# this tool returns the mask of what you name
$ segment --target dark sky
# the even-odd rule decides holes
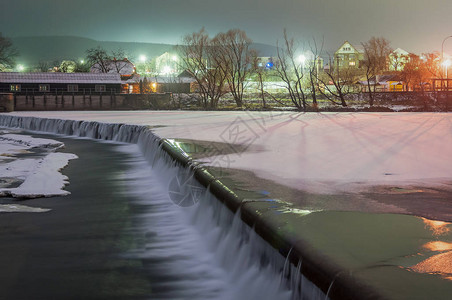
[[[204,26],[209,33],[213,34],[233,28],[243,29],[256,42],[275,44],[277,39],[281,39],[283,28],[287,28],[288,32],[298,40],[325,39],[325,49],[337,49],[345,39],[357,44],[367,40],[373,36],[382,36],[390,40],[393,48],[401,48],[414,52],[440,50],[443,39],[452,34],[452,0],[446,0],[222,0],[72,0],[0,0],[0,31],[6,36],[57,35],[75,35],[99,40],[174,43],[179,42],[182,35],[198,30]],[[445,49],[452,54],[452,38],[446,44]]]

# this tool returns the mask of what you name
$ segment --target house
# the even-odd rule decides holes
[[[388,58],[389,62],[389,66],[388,66],[390,71],[401,71],[403,70],[406,63],[409,62],[409,52],[406,51],[400,48],[397,48],[390,53]]]
[[[124,87],[123,92],[132,93],[190,93],[195,91],[197,83],[195,79],[186,71],[185,71],[176,76],[142,76],[136,75],[124,83],[128,86]]]
[[[157,57],[156,56],[155,64],[156,70],[158,74],[167,76],[170,74],[176,74],[180,72],[179,57],[175,54],[171,54],[168,52],[166,52],[161,55]]]
[[[361,68],[361,63],[364,59],[364,47],[361,45],[352,45],[349,41],[345,41],[337,50],[334,55],[334,62],[336,66],[344,68]]]
[[[121,79],[119,74],[111,73],[33,73],[11,72],[0,72],[0,91],[4,92],[17,93],[81,93],[85,94],[94,93],[119,93],[121,90]]]
[[[377,92],[397,92],[404,91],[405,86],[402,79],[399,75],[395,74],[390,74],[386,75],[378,75],[374,76],[369,79],[370,86]],[[358,84],[360,84],[362,92],[368,92],[368,81],[359,81]]]

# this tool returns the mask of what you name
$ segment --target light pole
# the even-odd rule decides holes
[[[448,69],[451,64],[451,61],[448,59],[446,60],[441,64],[445,67],[446,84],[446,91],[450,90],[448,88]]]
[[[446,69],[445,68],[446,78],[446,87],[448,91],[448,84],[447,75],[447,71],[448,65],[443,63],[445,62],[443,61],[444,57],[444,44],[447,39],[452,38],[452,34],[451,36],[447,36],[445,39],[444,37],[441,48],[441,64],[443,64],[444,65]]]

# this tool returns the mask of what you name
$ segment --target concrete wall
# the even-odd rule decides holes
[[[13,94],[9,93],[4,93],[6,94],[0,93],[0,112],[10,112],[14,110],[14,99]]]
[[[145,95],[137,94],[94,94],[90,95],[74,94],[60,94],[40,93],[38,94],[7,94],[10,96],[4,96],[0,95],[0,111],[3,102],[8,103],[7,101],[11,102],[15,111],[25,111],[56,110],[113,110],[144,109],[169,109],[171,105],[171,94],[149,94]],[[11,100],[2,100],[7,98]]]

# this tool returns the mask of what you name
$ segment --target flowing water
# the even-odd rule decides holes
[[[159,139],[148,128],[141,126],[47,119],[0,116],[0,126],[25,129],[42,132],[128,143],[120,147],[121,151],[127,152],[130,158],[128,171],[122,175],[122,180],[127,182],[127,192],[139,208],[139,220],[134,223],[135,231],[143,233],[143,240],[140,246],[124,254],[125,257],[137,258],[141,260],[149,271],[148,275],[152,288],[151,299],[326,299],[325,294],[308,280],[300,274],[302,260],[296,266],[292,265],[248,226],[241,221],[238,212],[234,214],[203,187],[195,181],[190,170],[178,166],[168,154],[159,148]]]

